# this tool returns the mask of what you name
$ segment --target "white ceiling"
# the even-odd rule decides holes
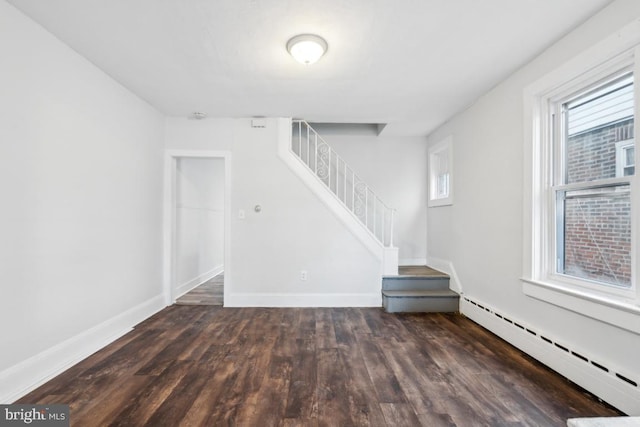
[[[389,123],[384,133],[424,135],[467,106],[500,81],[611,1],[605,0],[7,0],[132,91],[167,115],[187,116],[194,111],[206,111],[210,117],[291,116],[318,122]],[[313,66],[298,65],[288,54],[285,46],[288,39],[300,33],[315,33],[325,38],[330,46],[327,54]]]

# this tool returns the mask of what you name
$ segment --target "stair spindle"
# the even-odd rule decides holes
[[[294,120],[298,128],[298,152],[295,151],[295,141],[292,137],[291,151],[311,170],[311,135],[314,139],[313,166],[313,172],[344,205],[348,209],[356,216],[382,245],[386,247],[393,247],[394,221],[395,210],[388,207],[383,202],[355,173],[339,155],[335,152],[335,167],[332,166],[334,159],[334,151],[305,120]],[[302,131],[303,123],[306,129],[306,157],[302,150]],[[369,221],[369,191],[373,199],[371,211],[372,221]],[[319,144],[324,144],[327,150],[327,156],[323,158]],[[351,205],[348,204],[348,196],[349,184],[351,191]],[[363,189],[361,193],[355,188],[359,183]],[[319,171],[318,160],[319,156],[322,170]],[[351,183],[348,182],[349,169],[351,173]],[[341,172],[343,176],[343,183],[339,182]],[[389,222],[389,231],[387,235],[387,222]],[[385,244],[388,235],[389,245]],[[364,209],[359,209],[364,203]],[[387,211],[391,211],[389,217]],[[378,218],[379,214],[381,218],[379,222]],[[342,195],[339,193],[342,188]],[[325,167],[327,172],[325,177]],[[332,178],[334,172],[336,176]]]

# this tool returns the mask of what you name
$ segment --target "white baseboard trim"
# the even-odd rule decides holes
[[[443,259],[432,257],[427,257],[427,261],[426,265],[449,275],[450,277],[450,289],[462,295],[464,293],[462,285],[459,279],[454,266],[452,262]]]
[[[492,307],[469,296],[464,296],[460,301],[460,309],[461,313],[552,369],[625,413],[634,416],[640,415],[640,386],[638,378],[631,377],[626,373],[621,372],[615,365],[605,360],[592,360],[589,354],[581,349],[572,349],[570,343],[556,341],[553,335],[539,329],[534,326],[523,323],[516,317],[495,311]]]
[[[165,307],[163,295],[159,295],[120,314],[54,346],[28,359],[0,372],[0,404],[10,404],[95,352],[129,332],[135,325],[151,316]]]
[[[279,294],[235,293],[225,296],[224,306],[227,307],[382,307],[381,293],[367,294]]]
[[[422,266],[427,265],[427,259],[425,258],[406,258],[402,259],[399,259],[399,265],[402,266]]]
[[[198,286],[210,280],[214,277],[220,274],[224,271],[224,265],[220,265],[208,271],[178,286],[176,290],[176,299],[183,295],[187,293]]]

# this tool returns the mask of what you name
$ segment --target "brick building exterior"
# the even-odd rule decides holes
[[[616,186],[610,189],[587,190],[567,192],[565,205],[564,238],[564,273],[570,275],[628,287],[631,283],[631,208],[629,192]],[[615,178],[621,174],[616,159],[620,154],[617,144],[634,138],[633,118],[570,136],[567,142],[567,183],[590,181],[597,179]]]

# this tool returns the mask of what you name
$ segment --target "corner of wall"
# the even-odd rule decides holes
[[[428,256],[427,259],[427,265],[437,270],[444,272],[450,276],[450,289],[456,292],[461,295],[463,295],[464,291],[461,283],[458,276],[455,268],[452,262],[446,260]]]

